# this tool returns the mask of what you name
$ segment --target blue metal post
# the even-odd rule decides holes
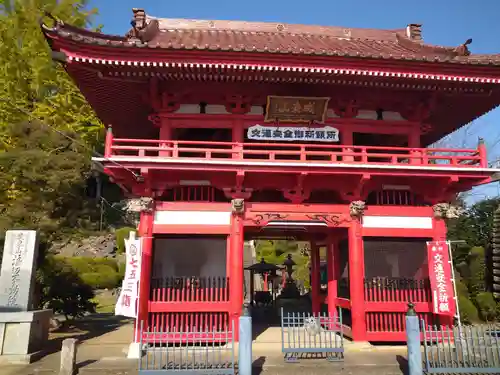
[[[408,375],[423,375],[422,356],[421,352],[420,331],[419,320],[412,303],[408,303],[408,310],[406,316],[406,325],[407,347],[407,357],[409,370]]]
[[[240,375],[252,375],[252,319],[249,312],[248,307],[244,304],[242,316],[239,317],[239,346],[238,344],[239,352],[238,367]]]

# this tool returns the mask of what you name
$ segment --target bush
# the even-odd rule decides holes
[[[469,293],[467,287],[464,283],[462,279],[457,278],[455,281],[456,288],[457,294],[458,296],[462,296],[467,298],[468,300],[469,296]]]
[[[87,284],[91,286],[92,288],[97,289],[112,289],[118,286],[121,279],[119,274],[110,268],[109,267],[107,272],[103,267],[100,272],[94,272],[84,273],[80,275],[81,279]]]
[[[50,308],[56,313],[63,314],[67,319],[80,317],[86,314],[95,312],[95,305],[92,301],[95,295],[90,285],[86,284],[73,269],[65,261],[52,256],[47,256],[37,271],[37,287],[40,292],[38,304],[39,309]]]
[[[120,262],[118,265],[118,273],[120,277],[120,281],[124,279],[126,268],[126,263],[124,262]]]
[[[68,265],[74,272],[80,276],[83,282],[95,289],[112,289],[118,287],[123,277],[121,276],[118,263],[114,259],[106,258],[73,257],[69,258],[59,257],[58,259]]]
[[[478,313],[476,306],[466,297],[462,296],[459,296],[458,303],[460,312],[460,316],[463,323],[471,323],[476,322],[479,320]]]
[[[469,264],[470,276],[468,282],[468,289],[472,296],[476,296],[480,293],[485,291],[485,272],[486,268],[485,261],[485,251],[483,247],[473,247],[469,255]]]
[[[121,254],[125,253],[125,244],[124,240],[128,238],[131,231],[136,233],[136,229],[131,227],[122,227],[124,228],[117,229],[115,232],[115,237],[117,253]]]
[[[92,272],[98,272],[99,267],[104,266],[110,268],[115,272],[119,271],[117,262],[113,259],[107,258],[99,258],[77,257],[69,257],[64,259],[74,270],[80,274]]]
[[[475,300],[479,310],[482,319],[486,321],[491,321],[496,319],[497,315],[497,306],[496,302],[492,293],[488,292],[482,292],[477,295]]]

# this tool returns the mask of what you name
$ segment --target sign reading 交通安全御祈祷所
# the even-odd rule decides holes
[[[257,140],[288,141],[294,141],[337,142],[339,141],[339,133],[338,129],[328,126],[316,128],[302,127],[276,127],[256,125],[249,128],[247,134],[248,139]]]
[[[429,274],[432,293],[433,307],[433,312],[436,314],[455,316],[455,298],[452,280],[451,268],[449,254],[449,244],[445,241],[439,241],[435,242],[427,242],[428,260]]]

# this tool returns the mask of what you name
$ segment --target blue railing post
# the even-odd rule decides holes
[[[248,307],[244,305],[242,314],[239,318],[239,326],[238,363],[239,375],[252,375],[252,319],[249,312]]]
[[[423,375],[422,356],[421,349],[419,320],[412,303],[408,303],[408,310],[406,316],[406,325],[407,347],[408,373],[410,375]]]

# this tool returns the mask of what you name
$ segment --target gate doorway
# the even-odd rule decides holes
[[[265,226],[254,228],[245,228],[245,239],[254,244],[253,254],[255,260],[277,265],[278,270],[256,275],[252,272],[246,272],[245,279],[250,279],[251,287],[245,293],[246,302],[252,306],[252,314],[254,329],[254,339],[257,345],[262,342],[268,345],[272,343],[281,346],[285,361],[294,362],[302,358],[324,358],[330,361],[343,361],[344,333],[350,331],[350,327],[345,327],[344,317],[350,313],[337,305],[341,265],[340,249],[331,243],[337,244],[342,240],[347,240],[347,228],[330,228],[327,224],[314,221],[291,222],[287,221],[272,221]]]

